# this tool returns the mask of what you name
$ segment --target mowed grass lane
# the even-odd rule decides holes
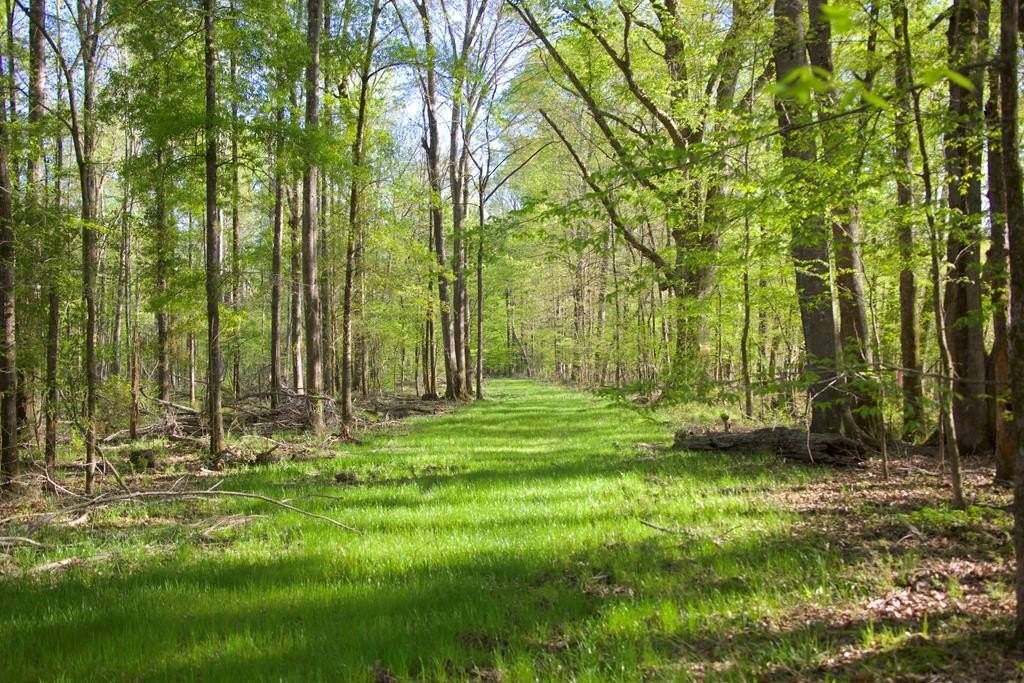
[[[771,509],[762,492],[779,483],[813,476],[809,471],[755,457],[737,458],[635,448],[635,443],[669,445],[669,428],[600,397],[527,381],[507,380],[489,384],[489,399],[379,435],[358,446],[340,446],[335,458],[257,468],[229,475],[221,488],[258,492],[340,520],[363,531],[356,534],[262,503],[230,500],[125,506],[93,518],[85,529],[51,531],[39,538],[57,548],[44,554],[20,549],[11,562],[22,569],[59,557],[110,555],[55,574],[18,572],[0,580],[0,658],[3,680],[370,680],[374,663],[401,679],[590,680],[685,679],[701,673],[728,679],[747,679],[771,665],[806,666],[828,645],[828,636],[813,628],[772,639],[734,637],[760,620],[799,603],[839,600],[848,589],[829,577],[834,557],[815,540],[794,535],[791,515]],[[240,513],[263,515],[247,524],[204,536],[212,517]],[[341,469],[359,473],[359,485],[338,485],[333,474]],[[641,519],[672,531],[652,530]]]

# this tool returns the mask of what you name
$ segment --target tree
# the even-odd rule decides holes
[[[314,432],[321,432],[324,428],[321,344],[322,328],[318,262],[318,245],[319,233],[317,219],[318,166],[312,156],[315,152],[307,150],[308,155],[302,178],[302,276],[306,355],[305,380],[307,395],[307,424]],[[307,47],[309,52],[305,75],[305,120],[307,143],[314,145],[319,122],[320,96],[320,37],[323,21],[323,6],[321,0],[307,0]]]
[[[796,289],[799,302],[808,371],[813,380],[810,388],[812,399],[811,432],[839,432],[841,424],[835,373],[836,352],[833,311],[828,275],[828,238],[823,219],[820,215],[813,213],[793,220],[790,250],[796,270]],[[777,78],[780,85],[791,83],[808,70],[806,33],[807,19],[802,0],[774,0],[775,30],[773,46]],[[817,150],[813,134],[807,131],[810,114],[806,105],[795,94],[786,95],[784,89],[776,98],[776,107],[782,139],[783,155],[795,178],[806,172],[816,162]]]
[[[220,238],[217,188],[218,184],[218,150],[217,129],[218,111],[217,88],[217,60],[215,27],[216,21],[214,0],[204,0],[203,13],[205,87],[205,114],[204,129],[205,151],[205,195],[206,288],[208,356],[207,389],[205,400],[208,414],[209,450],[211,458],[218,458],[226,447],[222,411],[222,395],[223,359],[220,343],[220,319],[219,308],[221,300],[220,257]]]
[[[981,155],[984,126],[982,100],[983,87],[982,70],[974,66],[981,58],[981,35],[986,11],[979,0],[955,0],[949,14],[948,42],[951,70],[964,73],[964,77],[949,79],[949,127],[945,133],[945,157],[950,224],[945,258],[951,265],[944,298],[945,317],[949,325],[949,348],[955,380],[952,408],[959,448],[968,453],[990,449],[992,445],[987,416],[984,329],[978,314],[981,309],[981,174],[982,170]]]
[[[11,142],[7,122],[7,97],[0,97],[0,487],[7,487],[19,474],[17,395],[17,376],[15,318],[15,256],[13,190],[9,163]],[[0,58],[0,83],[7,83]]]

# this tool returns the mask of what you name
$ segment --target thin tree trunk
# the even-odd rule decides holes
[[[952,359],[950,354],[947,327],[941,292],[941,271],[939,249],[939,236],[934,214],[933,195],[929,157],[920,105],[920,91],[914,90],[912,94],[913,114],[919,152],[922,162],[922,177],[925,195],[925,210],[929,233],[930,260],[932,281],[932,304],[936,327],[936,333],[939,355],[939,368],[942,379],[939,389],[940,407],[940,434],[943,445],[942,451],[950,463],[954,507],[965,508],[960,468],[960,459],[955,420],[952,416],[952,400],[955,389],[952,373]],[[902,44],[909,82],[913,82],[911,68],[912,56],[906,5],[899,7],[901,17],[899,23],[902,34],[899,38]]]
[[[483,331],[484,310],[483,305],[483,257],[485,240],[484,236],[485,216],[485,193],[486,185],[482,176],[479,183],[478,224],[478,238],[476,258],[476,358],[475,385],[475,395],[478,400],[483,400],[483,374],[484,370],[483,357],[484,350]]]
[[[1013,481],[1014,442],[1012,426],[1005,418],[1008,408],[1007,397],[1009,376],[1008,306],[1007,291],[1008,282],[1006,202],[1000,123],[1000,94],[998,65],[989,68],[990,97],[985,110],[987,132],[988,172],[988,191],[991,237],[985,265],[985,273],[992,309],[992,329],[991,372],[993,383],[989,399],[991,410],[990,420],[995,439],[996,463],[996,481]]]
[[[132,440],[136,440],[138,436],[139,417],[140,411],[141,377],[140,343],[137,318],[132,328],[130,358],[130,374],[131,402],[129,422],[129,435]]]
[[[911,151],[911,131],[908,116],[912,110],[910,68],[905,51],[897,49],[895,59],[896,65],[895,72],[897,99],[894,118],[894,153],[896,164],[897,205],[900,209],[898,242],[901,265],[899,280],[900,320],[900,351],[902,375],[902,396],[903,438],[908,440],[922,435],[924,426],[924,398],[921,372],[920,343],[916,278],[913,265],[914,249],[914,230],[909,214],[913,206],[913,185],[914,169]],[[907,29],[902,25],[905,0],[894,0],[893,10],[897,37]]]
[[[324,418],[322,398],[322,374],[321,343],[322,329],[320,295],[318,280],[318,209],[317,194],[319,170],[313,159],[308,159],[303,174],[302,258],[303,294],[305,313],[306,388],[309,397],[307,401],[307,427],[320,434],[324,428]],[[312,134],[319,126],[320,49],[320,37],[323,19],[322,0],[307,0],[307,45],[310,52],[305,74],[305,123],[307,131]]]
[[[18,447],[17,374],[15,320],[15,261],[13,191],[9,165],[10,140],[7,121],[7,108],[5,99],[0,96],[0,487],[8,487],[19,474]],[[6,82],[0,62],[0,82]]]
[[[210,455],[214,458],[219,457],[226,447],[222,413],[222,390],[223,360],[220,344],[220,331],[219,308],[221,296],[220,257],[221,248],[217,190],[217,113],[215,23],[215,0],[204,0],[205,84],[205,171],[206,193],[205,227],[206,239],[206,283],[208,338],[207,404],[210,439]]]
[[[157,175],[154,214],[156,241],[156,295],[158,302],[155,314],[158,342],[158,366],[157,373],[160,400],[164,402],[165,409],[171,398],[171,377],[169,339],[169,318],[166,308],[167,283],[170,266],[167,255],[168,251],[174,248],[166,208],[166,194],[163,177],[164,171],[164,151],[162,147],[157,149],[155,157]]]
[[[302,284],[301,247],[299,231],[300,219],[299,197],[300,191],[296,183],[289,193],[289,217],[290,255],[290,319],[289,323],[290,337],[289,341],[292,371],[292,387],[296,394],[304,394],[304,357],[302,341],[302,328],[304,319],[302,301]]]
[[[271,407],[275,409],[280,405],[282,382],[281,325],[281,293],[284,193],[283,140],[284,107],[280,106],[276,112],[277,134],[274,150],[275,173],[274,178],[274,200],[272,221],[273,231],[272,239],[271,308],[271,329],[270,352],[271,358],[270,399]]]

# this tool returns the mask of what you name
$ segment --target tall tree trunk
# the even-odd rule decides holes
[[[1011,393],[1017,397],[1024,396],[1024,207],[1018,126],[1018,29],[1021,17],[1018,2],[1001,3],[1001,22],[999,49],[1001,132],[1005,206],[1009,236],[1010,292],[1010,344],[1009,353]],[[1015,577],[1016,589],[1015,640],[1018,645],[1024,642],[1024,411],[1015,398],[1014,429],[1016,440],[1014,471],[1014,540],[1016,563]]]
[[[484,350],[483,335],[483,318],[484,314],[483,303],[483,257],[485,240],[484,236],[486,199],[485,195],[486,183],[482,173],[478,185],[479,190],[478,203],[478,232],[476,262],[476,358],[475,385],[475,395],[478,400],[483,400],[483,374],[484,370],[483,359]]]
[[[954,387],[948,328],[942,301],[941,286],[942,281],[939,234],[934,213],[932,180],[928,147],[926,140],[920,102],[920,91],[915,89],[912,93],[913,116],[919,154],[921,158],[925,213],[929,232],[929,244],[932,285],[932,307],[935,320],[941,382],[939,389],[940,405],[940,438],[943,454],[950,464],[954,506],[961,508],[965,507],[960,468],[960,458],[956,428],[952,406]],[[897,37],[902,49],[907,70],[908,82],[913,83],[911,68],[912,60],[908,13],[905,3],[900,1],[899,6],[901,35]]]
[[[953,411],[959,450],[969,453],[987,450],[993,445],[987,417],[984,329],[980,317],[982,297],[981,274],[982,207],[981,202],[981,158],[983,121],[981,69],[975,66],[981,55],[980,40],[981,25],[987,10],[982,7],[982,0],[955,0],[949,19],[948,40],[951,68],[962,73],[972,81],[971,88],[951,79],[949,83],[949,110],[953,128],[945,134],[945,156],[948,184],[947,194],[950,213],[946,259],[951,265],[945,289],[944,309],[953,371],[955,376]]]
[[[829,258],[827,229],[821,217],[812,215],[799,222],[793,222],[790,249],[796,270],[796,289],[803,331],[807,370],[812,380],[810,388],[811,419],[810,430],[816,432],[837,432],[841,425],[841,413],[837,406],[842,398],[835,388],[835,362],[836,358],[835,327],[828,269]],[[806,48],[806,17],[801,0],[774,0],[775,28],[773,48],[778,82],[785,83],[792,71],[808,67]],[[807,106],[794,97],[781,94],[776,97],[776,107],[783,140],[783,157],[791,167],[803,167],[816,161],[816,144],[812,134],[802,129],[811,119]]]
[[[342,318],[342,357],[341,408],[343,425],[347,428],[351,425],[353,417],[352,394],[354,382],[353,358],[352,349],[353,287],[358,255],[362,240],[362,188],[365,181],[364,156],[364,139],[367,115],[371,71],[375,46],[377,23],[381,9],[379,0],[374,0],[370,16],[370,23],[359,69],[359,87],[354,139],[351,148],[352,170],[349,203]],[[366,360],[364,356],[361,366],[365,372]],[[365,394],[365,376],[361,383]],[[365,341],[362,350],[365,355]]]
[[[235,315],[239,315],[241,304],[241,272],[240,249],[240,178],[238,130],[239,122],[239,111],[237,87],[237,69],[235,52],[233,48],[229,54],[229,70],[231,93],[231,137],[230,141],[231,153],[231,279],[230,302]],[[231,340],[232,368],[232,395],[236,401],[241,394],[241,344],[240,333],[235,333]],[[233,0],[230,4],[230,10],[233,17],[236,9]]]
[[[842,194],[836,198],[837,204],[830,217],[835,264],[835,281],[839,315],[838,360],[849,376],[843,380],[843,391],[848,397],[849,411],[843,406],[843,417],[851,436],[867,436],[872,439],[877,433],[877,395],[861,377],[872,365],[860,251],[859,237],[860,229],[858,208],[851,198]],[[847,132],[840,122],[829,120],[835,105],[835,94],[829,90],[822,98],[818,114],[822,138],[822,157],[819,164],[848,168],[851,182],[855,182],[861,164],[844,158],[839,141]],[[825,14],[823,0],[808,0],[809,23],[807,50],[811,65],[832,76],[835,72],[830,21]],[[849,188],[843,187],[839,191],[844,194]],[[873,43],[869,41],[868,49],[873,49]],[[870,85],[870,74],[865,83]]]
[[[17,379],[15,319],[15,258],[13,200],[13,191],[9,163],[10,138],[8,129],[6,99],[0,96],[0,487],[8,487],[19,474],[18,446]],[[3,68],[0,61],[0,83],[6,84]]]
[[[83,419],[86,445],[86,493],[92,493],[97,451],[96,438],[96,416],[98,373],[97,362],[97,302],[96,298],[97,232],[95,223],[97,219],[98,180],[94,157],[96,140],[95,93],[98,64],[98,34],[101,17],[93,15],[93,11],[84,0],[78,0],[78,33],[81,49],[83,74],[82,85],[82,103],[73,132],[79,176],[82,228],[83,296],[85,312],[84,349],[84,368],[86,380],[86,394]]]
[[[206,284],[208,339],[207,405],[210,437],[210,455],[214,458],[219,457],[226,447],[222,411],[222,392],[223,360],[220,344],[220,331],[219,308],[221,296],[220,260],[221,247],[217,190],[218,153],[217,146],[217,62],[215,38],[215,0],[204,0],[205,86],[205,120],[204,124],[206,201],[205,218],[206,250]]]
[[[990,420],[995,441],[996,461],[996,481],[1013,481],[1014,440],[1011,425],[1005,417],[1009,408],[1007,401],[1009,373],[1008,307],[1007,289],[1008,283],[1006,203],[1000,122],[1000,80],[998,62],[989,69],[989,99],[985,108],[988,168],[987,176],[991,237],[985,265],[985,280],[988,286],[992,312],[992,327],[991,376],[993,383],[989,401],[991,408]]]
[[[155,157],[157,180],[155,196],[154,218],[156,239],[155,278],[157,303],[155,315],[158,343],[158,363],[157,374],[160,400],[164,402],[165,409],[171,397],[171,377],[169,335],[169,316],[167,310],[167,288],[170,266],[167,252],[173,249],[173,241],[167,215],[166,200],[166,191],[164,179],[164,151],[162,146],[157,149]]]
[[[915,238],[910,213],[913,207],[913,186],[914,168],[911,151],[911,132],[908,117],[912,109],[910,67],[904,50],[897,49],[895,59],[895,72],[897,99],[894,116],[894,152],[896,167],[897,204],[900,210],[898,228],[898,240],[901,263],[899,280],[900,322],[900,352],[902,376],[902,398],[903,438],[908,440],[922,435],[924,426],[924,400],[921,362],[919,353],[920,343],[916,278],[913,263]],[[897,38],[907,29],[903,24],[905,0],[894,0],[893,12]]]
[[[283,142],[284,106],[276,109],[277,128],[274,149],[274,199],[272,225],[271,322],[270,354],[271,358],[270,399],[271,407],[275,409],[279,407],[281,398],[282,380],[281,327],[281,300],[284,188]]]
[[[430,222],[435,255],[438,267],[437,284],[446,385],[445,396],[450,399],[460,398],[463,383],[459,373],[451,310],[450,278],[447,273],[448,261],[440,199],[442,194],[440,162],[440,139],[437,112],[437,86],[436,65],[430,14],[430,0],[423,0],[416,3],[424,33],[424,43],[428,57],[424,69],[424,94],[427,123],[427,134],[423,142],[427,158],[427,173],[430,192]]]
[[[306,389],[309,397],[307,401],[307,426],[315,432],[322,432],[324,428],[324,418],[322,398],[321,336],[322,330],[320,295],[318,280],[318,209],[317,194],[319,173],[315,159],[306,159],[303,180],[302,249],[303,295],[305,313]],[[307,0],[307,45],[310,52],[305,74],[305,123],[307,132],[311,134],[318,128],[320,100],[319,96],[320,78],[320,37],[323,19],[322,0]]]
[[[46,346],[46,355],[44,457],[48,468],[52,467],[56,461],[57,393],[56,381],[59,321],[59,294],[54,273],[49,273],[45,289],[48,303],[48,322]],[[45,0],[31,0],[29,10],[29,122],[33,129],[33,135],[40,136],[39,128],[45,117],[46,101],[46,43],[44,29],[46,11]],[[46,229],[43,207],[45,200],[43,184],[44,180],[44,156],[38,138],[34,153],[30,155],[28,170],[28,194],[33,226],[41,231]],[[52,355],[52,374],[51,369],[51,351]]]
[[[299,228],[300,222],[300,212],[299,203],[300,191],[297,184],[288,192],[289,210],[290,270],[290,294],[289,341],[292,377],[292,388],[298,394],[302,394],[305,388],[302,337],[303,320],[301,248]]]

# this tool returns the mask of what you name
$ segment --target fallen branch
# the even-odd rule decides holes
[[[48,518],[32,528],[36,528],[41,524],[48,523],[59,516],[74,513],[79,513],[98,506],[142,500],[163,500],[210,497],[231,497],[257,500],[280,507],[304,516],[329,523],[339,528],[356,533],[363,533],[357,529],[329,517],[301,509],[282,501],[258,494],[245,492],[216,490],[213,488],[204,490],[172,491],[168,490],[156,491],[141,491],[117,494],[104,494],[78,504],[48,514]]]
[[[18,545],[27,545],[42,549],[47,547],[43,544],[30,538],[14,536],[7,537],[0,537],[0,546],[5,547],[12,547]]]
[[[658,531],[674,535],[686,536],[690,536],[691,532],[681,529],[672,529],[660,526],[651,522],[640,519],[639,522],[643,525]]]

